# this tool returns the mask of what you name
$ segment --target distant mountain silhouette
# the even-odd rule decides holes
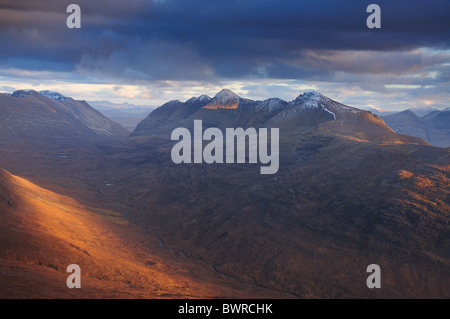
[[[434,110],[422,117],[417,116],[414,112],[414,110],[405,110],[405,111],[392,115],[382,116],[385,122],[397,132],[401,134],[405,134],[422,138],[433,145],[443,147],[450,147],[450,110]]]

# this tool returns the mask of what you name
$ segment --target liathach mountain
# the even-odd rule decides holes
[[[369,112],[344,105],[316,92],[309,92],[299,95],[295,100],[287,102],[277,98],[273,98],[262,101],[255,101],[242,98],[229,90],[225,89],[212,98],[206,95],[192,98],[185,102],[171,101],[156,109],[144,120],[139,124],[133,133],[132,137],[160,134],[166,134],[175,127],[192,127],[194,119],[202,119],[206,127],[215,126],[220,128],[231,127],[280,127],[282,135],[296,133],[316,126],[321,123],[332,122],[337,130],[355,130],[372,140],[377,138],[407,140],[414,143],[424,143],[418,139],[401,136],[396,134],[377,116]]]

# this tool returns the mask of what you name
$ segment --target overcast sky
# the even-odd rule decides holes
[[[15,89],[50,89],[75,98],[93,101],[104,100],[156,106],[172,99],[184,100],[203,94],[213,95],[225,86],[246,98],[261,99],[274,97],[291,100],[306,90],[316,90],[336,100],[357,107],[374,107],[391,110],[425,106],[450,107],[450,0],[391,0],[387,1],[341,0],[330,1],[310,0],[112,0],[0,0],[0,92],[10,92]],[[82,29],[68,29],[66,8],[69,3],[79,3],[82,13]],[[381,29],[368,29],[366,8],[371,2],[381,6]]]

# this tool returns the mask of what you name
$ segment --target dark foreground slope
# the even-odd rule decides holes
[[[187,259],[161,247],[156,239],[142,234],[141,230],[127,221],[117,212],[84,206],[69,197],[60,195],[40,187],[26,180],[0,169],[0,298],[222,298],[258,296],[262,297],[290,297],[256,287],[238,285],[233,281],[213,272],[201,262]],[[81,269],[81,289],[68,289],[65,281],[69,275],[65,270],[69,264],[78,264]]]

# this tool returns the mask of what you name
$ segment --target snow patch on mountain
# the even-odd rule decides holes
[[[318,103],[322,96],[320,93],[313,91],[309,92],[307,92],[300,95],[292,102],[295,103],[307,108],[313,107],[317,107]]]
[[[240,97],[231,91],[227,89],[223,89],[218,93],[215,96],[208,104],[203,107],[205,109],[237,109],[239,105],[240,102],[243,101]]]
[[[335,113],[332,112],[322,105],[324,111],[328,112],[329,113],[333,116],[335,122],[336,119],[336,117]]]
[[[333,101],[325,97],[319,93],[314,91],[310,91],[312,92],[307,92],[300,95],[294,100],[290,102],[286,105],[284,110],[277,115],[276,120],[284,120],[289,119],[293,117],[312,112],[317,112],[323,111],[333,116],[333,120],[336,120],[336,114],[326,107],[326,105]]]
[[[258,111],[269,113],[275,112],[283,108],[287,103],[284,101],[278,98],[271,98],[257,103],[255,109]]]
[[[212,100],[212,98],[207,95],[203,94],[205,95],[202,95],[198,97],[193,97],[186,102],[188,103],[200,102],[204,102],[206,103]]]
[[[39,94],[50,98],[57,101],[66,102],[71,100],[71,98],[63,96],[63,95],[57,92],[46,90],[42,90],[44,91],[39,91]]]
[[[226,89],[224,89],[217,93],[213,99],[213,103],[214,102],[217,104],[226,104],[232,102],[239,101],[240,99],[240,97],[230,90]]]

